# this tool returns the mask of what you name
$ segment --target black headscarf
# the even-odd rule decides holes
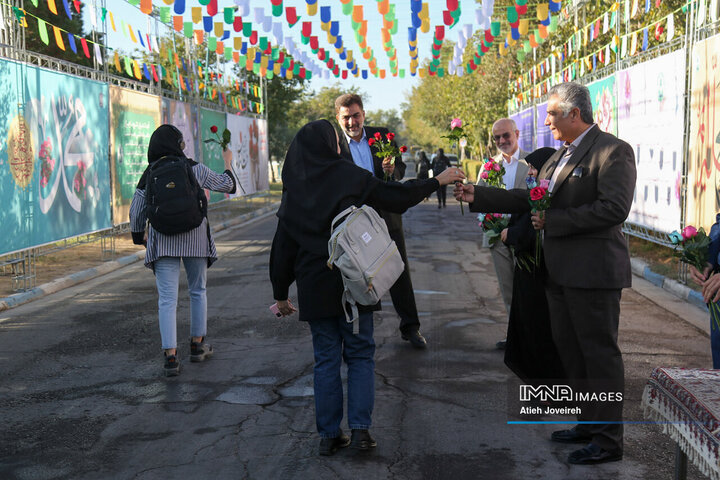
[[[147,158],[148,156],[148,164],[152,164],[159,159],[166,156],[172,156],[182,158],[186,158],[181,146],[183,140],[183,136],[179,129],[172,125],[168,124],[163,124],[156,129],[151,136],[148,147]],[[137,188],[144,190],[146,185],[147,168],[138,182]],[[188,159],[193,166],[198,162]]]
[[[285,158],[282,174],[283,190],[282,202],[277,214],[290,235],[306,250],[321,255],[327,255],[327,245],[330,235],[331,222],[335,216],[350,205],[360,205],[367,195],[380,181],[370,172],[341,157],[337,152],[337,137],[332,124],[326,120],[317,120],[307,124],[300,129],[292,141]]]
[[[545,163],[556,151],[554,148],[548,147],[543,147],[535,150],[526,156],[524,160],[530,165],[531,165],[539,172]]]

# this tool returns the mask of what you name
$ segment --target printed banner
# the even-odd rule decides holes
[[[720,212],[720,90],[720,66],[717,61],[717,53],[720,49],[720,34],[696,43],[692,53],[692,66],[691,104],[688,164],[685,221],[686,225],[702,226],[707,230],[714,222],[715,214]]]
[[[628,222],[661,232],[667,233],[680,228],[681,216],[681,180],[683,168],[683,131],[685,80],[685,49],[634,66],[617,74],[619,92],[618,99],[618,136],[629,143],[634,148],[637,171],[637,180],[634,199]]]
[[[516,124],[519,131],[519,139],[518,143],[520,149],[531,153],[534,149],[535,122],[533,118],[534,108],[531,107],[510,117]]]
[[[536,148],[549,147],[557,149],[563,144],[560,140],[555,140],[549,127],[544,124],[547,116],[547,102],[537,105],[536,110],[536,139],[537,141]]]
[[[590,92],[593,112],[593,121],[598,124],[600,129],[617,136],[617,107],[615,89],[615,75],[610,76],[587,85]]]
[[[226,127],[226,113],[200,108],[200,141],[203,142],[201,147],[203,163],[218,174],[225,170],[221,146],[214,142],[206,142],[203,140],[212,139],[217,139],[219,135],[222,138],[222,133]],[[229,197],[229,194],[206,191],[209,195],[209,202],[213,203]],[[211,132],[212,126],[217,127],[217,135]]]
[[[4,206],[0,211],[0,254],[12,252],[111,227],[111,194],[108,155],[108,86],[102,83],[61,74],[9,61],[0,61],[0,89],[2,93],[4,114],[0,116],[0,137],[7,140],[0,143],[0,203]]]
[[[198,147],[198,127],[197,106],[179,101],[163,98],[163,107],[162,124],[172,124],[182,132],[185,143],[185,148],[184,152],[186,157],[202,163],[202,151]]]
[[[138,182],[142,174],[148,165],[147,156],[147,150],[151,134],[160,124],[160,97],[150,95],[114,86],[109,88],[110,96],[110,110],[111,126],[110,130],[113,203],[113,224],[118,225],[129,221],[129,208]]]
[[[244,116],[227,115],[227,125],[232,134],[230,148],[233,152],[233,169],[246,195],[269,188],[268,175],[268,165],[266,121]],[[240,188],[239,188],[234,196],[244,195]]]

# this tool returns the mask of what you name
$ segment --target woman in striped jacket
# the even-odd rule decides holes
[[[191,304],[191,318],[190,361],[201,362],[213,354],[212,346],[204,342],[207,329],[207,313],[206,280],[207,269],[217,258],[216,248],[210,231],[207,218],[203,218],[200,225],[187,232],[168,235],[159,232],[147,222],[146,205],[146,188],[148,173],[147,169],[139,182],[131,204],[130,213],[130,225],[134,243],[146,245],[145,265],[154,271],[159,298],[158,303],[159,324],[164,354],[164,372],[166,376],[179,375],[180,365],[177,355],[176,313],[181,259],[185,267]],[[164,157],[178,157],[184,159],[192,165],[192,171],[201,188],[220,192],[235,193],[236,183],[231,171],[232,154],[230,150],[223,150],[223,157],[226,169],[222,174],[217,174],[207,167],[185,157],[183,152],[185,145],[182,134],[177,128],[171,125],[162,125],[152,134],[148,148],[148,161],[150,165]]]

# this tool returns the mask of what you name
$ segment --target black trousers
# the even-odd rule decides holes
[[[617,344],[620,309],[621,289],[583,289],[560,286],[549,279],[545,282],[553,340],[572,388],[600,395],[618,392],[624,396],[624,367],[621,352]],[[582,414],[578,416],[578,421],[599,422],[622,422],[623,402],[616,397],[611,400],[588,402],[582,405]],[[619,423],[579,424],[576,429],[592,436],[592,443],[606,449],[623,448],[623,425]]]
[[[404,237],[402,229],[394,229],[389,231],[390,236],[397,246],[405,266],[404,271],[395,283],[390,289],[390,293],[393,305],[401,320],[399,328],[401,332],[406,333],[418,330],[420,325],[409,268],[409,263],[407,258]]]
[[[444,206],[446,203],[447,189],[447,185],[443,185],[443,186],[438,187],[437,192],[438,204]]]

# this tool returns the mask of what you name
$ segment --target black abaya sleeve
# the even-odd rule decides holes
[[[299,248],[298,244],[292,238],[283,227],[281,220],[278,224],[271,248],[269,267],[274,299],[277,300],[287,300],[289,287],[295,280],[295,272],[294,268]]]
[[[378,182],[367,195],[365,203],[376,209],[384,210],[395,213],[403,213],[409,208],[419,203],[432,193],[439,187],[439,183],[435,178],[424,180],[409,180],[403,183],[393,182]]]

